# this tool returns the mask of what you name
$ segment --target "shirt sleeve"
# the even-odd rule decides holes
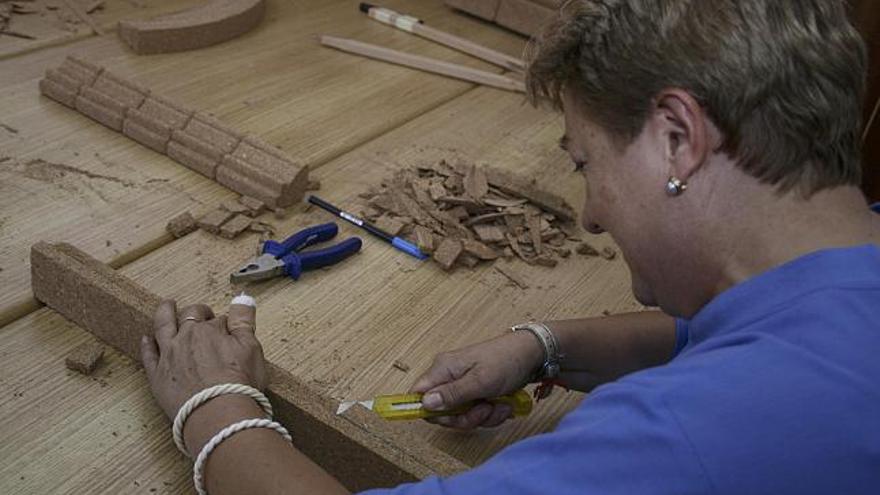
[[[711,489],[693,449],[660,395],[647,383],[627,378],[627,383],[617,382],[597,388],[580,406],[566,417],[555,431],[526,439],[507,448],[480,466],[458,475],[443,479],[436,477],[386,490],[372,490],[364,493],[372,495],[470,495],[493,493],[520,495],[554,494],[649,495],[682,495],[708,493]]]

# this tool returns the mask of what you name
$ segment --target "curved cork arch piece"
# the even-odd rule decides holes
[[[255,28],[262,20],[265,10],[265,0],[215,0],[191,9],[144,21],[120,21],[118,35],[138,54],[153,54],[183,51],[201,48],[220,43],[239,36]]]

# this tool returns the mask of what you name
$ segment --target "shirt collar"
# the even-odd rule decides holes
[[[855,247],[830,249],[813,252],[751,278],[719,294],[697,313],[688,324],[689,346],[697,344],[711,337],[740,328],[783,308],[791,301],[805,294],[826,288],[854,285],[880,287],[880,248],[872,243]]]

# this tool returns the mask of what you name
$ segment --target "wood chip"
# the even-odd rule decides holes
[[[432,182],[429,187],[428,191],[430,198],[434,201],[436,201],[443,197],[447,196],[448,192],[444,186],[440,183],[436,183]]]
[[[480,259],[473,255],[468,253],[462,253],[458,258],[457,262],[460,264],[469,268],[474,268],[480,263]]]
[[[475,240],[467,239],[462,241],[463,249],[465,253],[472,255],[481,260],[493,260],[499,257],[498,253],[483,243]]]
[[[538,265],[553,268],[558,265],[558,261],[554,258],[548,255],[541,255],[543,256],[538,256],[533,259],[533,262]]]
[[[475,165],[472,165],[468,170],[463,180],[463,183],[466,195],[475,200],[480,201],[489,191],[489,187],[486,175],[482,168]]]
[[[385,215],[378,219],[375,223],[378,228],[384,231],[393,236],[398,236],[405,225],[405,223],[396,218]]]
[[[596,249],[586,242],[581,242],[576,248],[576,252],[581,255],[588,256],[598,256],[601,254]]]
[[[70,369],[86,375],[90,374],[95,370],[104,354],[104,346],[97,342],[87,342],[75,348],[66,358],[65,363],[66,367]]]
[[[525,199],[517,199],[495,198],[484,198],[483,203],[490,206],[505,208],[521,206],[529,202]]]
[[[462,244],[459,240],[451,238],[445,238],[437,248],[433,254],[433,259],[439,263],[443,268],[447,270],[451,269],[457,259],[462,252]]]
[[[266,204],[262,201],[252,197],[248,196],[243,196],[238,199],[239,203],[246,207],[249,211],[248,216],[255,217],[264,212],[267,208]]]
[[[517,286],[524,290],[529,288],[529,286],[522,276],[517,273],[509,264],[504,264],[495,262],[494,269],[503,275]]]
[[[219,235],[224,238],[229,239],[233,239],[249,228],[252,223],[252,219],[246,215],[238,214],[237,215],[222,225],[219,230]]]
[[[609,247],[603,247],[599,254],[602,257],[607,260],[611,260],[615,259],[616,255],[616,251],[613,249]]]
[[[542,250],[541,221],[540,216],[533,214],[527,216],[526,222],[528,227],[532,245],[535,251],[538,255],[542,254]]]
[[[481,241],[490,243],[495,242],[500,242],[505,240],[505,234],[502,228],[495,225],[487,225],[479,224],[472,227],[477,236]]]
[[[434,252],[434,236],[431,230],[426,227],[420,225],[416,225],[414,231],[415,239],[415,243],[423,253],[430,254]]]

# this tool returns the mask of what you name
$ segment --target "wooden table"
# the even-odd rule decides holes
[[[56,45],[15,53],[0,62],[0,122],[18,131],[0,138],[0,184],[0,334],[0,468],[0,493],[176,493],[190,491],[190,463],[173,449],[167,421],[152,400],[139,365],[111,350],[94,376],[86,377],[64,369],[64,355],[91,336],[49,309],[40,309],[30,295],[27,252],[36,240],[65,240],[112,264],[150,290],[186,303],[206,302],[221,312],[232,294],[227,275],[254,251],[260,239],[249,234],[231,242],[198,232],[174,241],[163,232],[166,221],[179,211],[209,209],[234,193],[38,94],[36,80],[69,53],[83,54],[163,93],[210,112],[239,129],[262,136],[310,165],[326,199],[351,208],[359,206],[357,195],[401,167],[444,159],[481,161],[532,175],[579,206],[582,184],[555,143],[562,131],[561,117],[548,110],[533,110],[520,95],[429,75],[320,48],[311,39],[317,33],[339,34],[493,71],[490,66],[367,19],[356,11],[356,1],[294,1],[270,1],[266,21],[256,30],[236,40],[200,51],[146,57],[133,55],[111,34],[67,39]],[[446,273],[433,263],[420,263],[366,236],[362,253],[344,263],[303,277],[299,282],[279,278],[253,288],[259,303],[258,334],[268,359],[335,398],[355,398],[405,390],[438,352],[489,338],[522,320],[595,315],[635,309],[624,261],[574,256],[555,269],[515,264],[531,287],[522,291],[489,266]],[[474,466],[518,438],[550,429],[580,398],[560,393],[541,405],[530,417],[493,430],[464,433],[442,430],[423,423],[399,425]],[[387,1],[387,5],[515,55],[523,49],[522,38],[445,9],[440,1]],[[266,216],[281,234],[331,218],[325,212],[297,207],[284,220]],[[411,367],[408,373],[391,366],[396,359]],[[171,6],[170,2],[152,2],[151,11]],[[612,243],[607,237],[592,241],[598,248]],[[341,235],[364,235],[345,225]]]

